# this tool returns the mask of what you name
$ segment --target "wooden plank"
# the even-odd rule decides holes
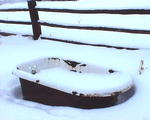
[[[16,21],[4,20],[0,20],[0,23],[13,24],[20,24],[27,25],[31,25],[31,22],[21,21]]]
[[[105,9],[101,9],[87,10],[82,10],[68,9],[60,9],[46,8],[37,8],[38,11],[49,12],[58,12],[67,13],[71,13],[86,14],[117,14],[126,15],[139,14],[141,15],[150,14],[150,9],[123,9],[113,10],[109,9],[111,10],[107,9],[109,10]]]
[[[26,11],[30,11],[26,8],[9,8],[7,9],[0,9],[0,12],[17,12]]]
[[[117,14],[126,15],[130,15],[134,14],[143,15],[150,14],[150,9],[125,9],[111,10],[111,9],[109,10],[105,9],[101,9],[87,10],[83,10],[67,9],[61,9],[57,8],[59,9],[49,8],[37,8],[39,7],[35,8],[36,10],[46,12],[55,12],[68,13],[83,14]],[[24,8],[10,8],[6,9],[0,9],[0,12],[15,12],[24,11],[28,11],[28,9]]]
[[[41,39],[46,40],[54,41],[67,43],[81,45],[93,46],[98,47],[102,47],[111,48],[120,49],[133,50],[138,50],[141,48],[135,48],[125,47],[115,46],[100,44],[96,44],[86,43],[74,41],[70,40],[71,41],[67,40],[59,39],[55,38],[41,37]]]

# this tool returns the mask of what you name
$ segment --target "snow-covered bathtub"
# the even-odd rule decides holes
[[[70,60],[65,59],[53,58],[43,58],[35,60],[16,66],[18,67],[12,73],[18,77],[19,77],[22,89],[24,99],[33,101],[49,105],[58,106],[69,106],[83,108],[100,108],[107,107],[119,104],[129,99],[133,95],[135,90],[134,85],[132,78],[128,74],[110,69],[104,68],[99,67],[91,65]]]

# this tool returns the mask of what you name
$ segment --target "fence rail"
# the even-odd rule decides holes
[[[24,9],[20,8],[22,9],[18,8],[13,8],[9,9],[0,9],[0,12],[18,12],[25,11],[29,11],[29,9],[25,8]]]
[[[120,14],[125,15],[138,14],[142,14],[140,15],[145,14],[150,14],[150,9],[124,9],[112,10],[114,9],[110,10],[112,9],[109,10],[105,9],[101,9],[87,10],[83,10],[67,9],[58,9],[44,8],[40,8],[36,7],[35,9],[38,11],[49,12],[58,12],[67,13],[71,13],[86,14]],[[12,9],[0,9],[0,12],[12,12],[27,11],[30,9],[26,8],[23,9],[19,8],[14,8]]]
[[[136,14],[150,14],[150,9],[125,9],[111,10],[102,9],[88,10],[81,10],[67,9],[57,9],[43,8],[37,8],[38,11],[49,12],[56,12],[71,13],[86,14],[121,14],[125,15]]]
[[[39,26],[40,25],[51,27],[59,28],[72,29],[88,30],[91,30],[104,31],[120,32],[128,33],[143,34],[150,34],[150,30],[140,30],[130,29],[118,28],[106,27],[98,26],[100,27],[85,26],[79,26],[67,25],[57,24],[42,22],[38,22]],[[33,24],[31,22],[17,21],[12,21],[0,20],[0,23],[15,24],[31,25]]]
[[[4,20],[0,20],[0,23],[13,24],[20,24],[27,25],[31,25],[31,22],[20,21],[16,21]]]
[[[131,33],[140,34],[150,34],[150,30],[140,30],[130,29],[118,28],[106,27],[98,26],[100,27],[85,26],[78,26],[68,25],[56,24],[43,22],[39,22],[40,25],[52,27],[64,28],[69,29],[75,29],[90,30],[106,31],[119,32]]]

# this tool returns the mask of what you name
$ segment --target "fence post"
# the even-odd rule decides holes
[[[28,1],[28,6],[31,20],[32,27],[33,33],[33,38],[34,40],[38,40],[38,39],[41,34],[41,27],[38,21],[39,19],[38,10],[35,9],[36,3],[36,1],[32,0],[30,1]]]

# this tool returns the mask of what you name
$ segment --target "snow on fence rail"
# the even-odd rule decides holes
[[[67,9],[45,8],[41,8],[37,6],[36,5],[36,1],[28,1],[28,8],[7,8],[0,8],[0,12],[13,12],[28,11],[30,12],[31,22],[19,21],[4,20],[0,20],[0,23],[13,24],[17,24],[32,25],[33,29],[33,37],[36,41],[38,39],[41,33],[41,25],[45,26],[58,28],[73,29],[91,30],[109,31],[118,32],[132,33],[143,34],[150,34],[150,30],[149,30],[129,29],[113,27],[94,26],[85,26],[67,25],[55,23],[52,23],[43,21],[39,21],[39,18],[38,11],[47,12],[54,12],[67,13],[71,13],[88,14],[115,14],[130,15],[139,14],[141,15],[146,14],[150,14],[150,9],[115,9],[117,10],[111,9],[107,9],[109,10],[103,9],[97,9],[91,10],[81,9]],[[11,35],[11,33],[0,32],[1,35]],[[117,47],[115,48],[122,49],[120,48],[131,49],[129,48],[121,47]],[[58,42],[58,40],[62,41],[66,41],[65,40],[57,39]],[[52,39],[53,41],[53,38],[47,38],[48,39]],[[47,37],[43,37],[43,39],[47,39],[45,38]],[[78,41],[77,44],[79,44]],[[83,44],[82,42],[81,44]],[[103,46],[105,46],[104,44]],[[136,47],[135,49],[137,49]]]
[[[109,14],[121,14],[125,15],[136,14],[150,14],[150,9],[118,9],[116,10],[112,9],[108,10],[106,9],[102,9],[86,10],[82,9],[84,10],[77,9],[79,10],[73,9],[64,9],[56,8],[58,9],[54,8],[40,8],[36,7],[35,9],[39,11],[48,12],[57,12],[68,13],[72,13],[87,14],[98,14],[102,13]],[[14,12],[21,11],[28,11],[28,8],[0,8],[0,12],[11,12],[16,11]]]

